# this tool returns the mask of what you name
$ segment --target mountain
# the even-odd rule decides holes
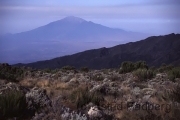
[[[172,33],[172,34],[161,36],[155,36],[149,37],[143,40],[135,42],[131,42],[124,44],[115,46],[110,48],[106,48],[104,47],[99,49],[95,49],[89,50],[75,54],[56,58],[54,59],[44,61],[40,61],[28,64],[16,64],[16,66],[26,66],[30,67],[43,69],[44,68],[60,68],[67,65],[73,66],[77,68],[83,67],[85,66],[92,69],[114,68],[119,67],[120,64],[124,61],[136,61],[143,60],[147,62],[149,66],[159,66],[163,63],[168,64],[180,65],[180,34],[176,34]]]
[[[77,17],[70,16],[65,18],[48,24],[32,30],[15,34],[8,34],[0,37],[0,63],[5,62],[12,64],[19,63],[19,62],[23,63],[34,62],[40,60],[44,60],[75,53],[77,53],[81,51],[103,47],[111,47],[115,45],[143,39],[150,35],[140,33],[125,31],[121,29],[117,29],[111,28],[82,19]]]
[[[27,42],[27,40],[36,41],[43,41],[41,42],[48,41],[60,41],[58,40],[65,41],[75,41],[73,40],[80,41],[109,41],[107,40],[113,41],[113,38],[116,38],[116,41],[120,41],[138,40],[139,37],[137,36],[143,37],[141,36],[145,34],[133,32],[128,32],[121,29],[115,29],[103,26],[99,24],[94,23],[90,21],[87,21],[77,17],[70,16],[63,19],[53,22],[41,27],[37,28],[33,30],[20,33],[16,34],[12,37],[18,38],[23,41],[20,42]],[[131,37],[128,37],[128,35],[131,35]],[[132,40],[132,37],[136,37],[134,38]]]

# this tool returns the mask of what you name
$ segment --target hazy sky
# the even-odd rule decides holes
[[[118,28],[131,31],[159,34],[180,33],[180,0],[0,0],[0,34],[9,33],[16,33],[33,29],[38,27],[49,23],[63,18],[67,16],[73,16],[80,17],[86,20],[101,24],[109,27]]]

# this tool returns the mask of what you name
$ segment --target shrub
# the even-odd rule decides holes
[[[46,68],[42,71],[49,73],[51,72],[51,69],[47,68]]]
[[[133,63],[129,61],[126,61],[122,63],[121,66],[120,73],[125,73],[130,72],[134,70],[134,63]]]
[[[27,110],[27,105],[25,96],[22,92],[18,91],[8,91],[7,93],[3,94],[0,95],[0,118],[5,118],[3,119],[14,117],[21,117],[26,110]]]
[[[144,69],[148,69],[148,66],[145,61],[139,61],[135,63],[128,61],[124,61],[126,62],[122,62],[120,71],[118,72],[120,73],[124,73],[131,72],[140,68],[142,69],[146,68]]]
[[[77,108],[81,108],[85,105],[91,102],[97,105],[100,105],[100,102],[104,100],[103,96],[98,92],[94,92],[90,93],[88,87],[83,87],[85,88],[79,88],[74,91],[73,92],[71,95],[71,100],[75,102]]]
[[[134,74],[132,75],[137,76],[140,81],[144,81],[148,79],[150,79],[154,77],[155,77],[155,72],[151,70],[143,69],[138,69],[132,73]]]
[[[50,69],[50,68],[46,68],[42,70],[42,72],[51,73],[54,74],[57,73],[59,71],[59,69]],[[40,71],[41,71],[41,70]]]
[[[160,68],[157,69],[157,71],[161,73],[166,72],[167,72],[173,69],[174,67],[175,66],[171,65],[162,64]]]
[[[87,67],[82,67],[81,66],[80,71],[85,72],[89,72],[89,68]]]
[[[142,69],[146,68],[144,69],[148,69],[148,66],[145,61],[139,61],[135,63],[134,66],[135,71],[136,70],[140,68]]]
[[[0,64],[0,79],[4,79],[9,80],[15,82],[18,80],[22,79],[24,72],[24,70],[22,68],[11,66],[7,64]]]
[[[75,67],[71,66],[65,66],[60,69],[67,71],[65,70],[75,70]]]
[[[156,69],[156,67],[154,66],[152,66],[148,69],[155,71]]]
[[[55,69],[50,72],[53,74],[54,74],[58,72],[59,70],[60,69]]]
[[[173,70],[168,71],[168,78],[173,81],[176,79],[174,78],[180,78],[180,67],[176,67],[176,68],[171,69]]]

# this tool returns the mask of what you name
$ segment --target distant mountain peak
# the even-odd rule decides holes
[[[69,17],[65,17],[65,18],[61,20],[70,22],[81,23],[85,21],[85,20],[81,18],[73,16],[67,16]]]

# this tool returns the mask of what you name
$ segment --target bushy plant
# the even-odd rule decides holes
[[[89,92],[89,89],[86,87],[82,88],[79,88],[74,91],[73,92],[71,95],[71,100],[75,102],[77,108],[81,108],[85,105],[91,102],[97,105],[100,105],[100,102],[104,100],[103,96],[98,92]]]
[[[51,73],[52,70],[48,68],[46,68],[42,71],[49,73]]]
[[[53,74],[54,74],[58,72],[59,70],[60,69],[55,69],[50,72]]]
[[[75,70],[75,67],[71,66],[65,66],[60,69],[67,71],[65,70]]]
[[[134,63],[133,63],[129,61],[126,61],[122,63],[121,66],[120,73],[125,73],[130,72],[134,70]]]
[[[173,69],[175,67],[172,65],[167,65],[163,63],[160,67],[160,68],[157,69],[158,72],[161,73],[169,71]]]
[[[43,72],[55,74],[56,73],[60,70],[58,69],[54,69],[47,68],[43,69]]]
[[[0,95],[0,118],[6,119],[7,118],[17,117],[21,117],[23,114],[27,109],[27,105],[25,95],[20,91],[7,91],[9,92]]]
[[[122,62],[121,67],[119,73],[126,73],[131,72],[140,68],[142,69],[146,68],[144,69],[148,69],[148,66],[145,61],[138,61],[135,63],[128,61],[124,61],[126,62]]]
[[[155,71],[156,69],[156,67],[154,66],[152,66],[148,69]]]
[[[18,80],[22,79],[24,71],[23,69],[18,67],[12,66],[11,66],[8,64],[0,64],[0,78],[2,79],[11,80],[9,81],[14,81],[14,82]]]
[[[168,71],[168,78],[173,81],[176,79],[174,78],[180,78],[180,67],[176,67],[176,68],[171,69],[173,70]]]
[[[145,61],[136,61],[138,62],[134,63],[134,69],[136,70],[140,68],[142,69],[146,68],[144,69],[148,69],[148,66]]]
[[[155,77],[155,72],[151,70],[143,69],[138,69],[134,71],[133,74],[134,76],[139,77],[137,78],[141,81],[144,81],[148,79],[150,79],[154,77]]]
[[[82,67],[81,66],[80,71],[85,72],[89,72],[89,68],[87,67]]]

